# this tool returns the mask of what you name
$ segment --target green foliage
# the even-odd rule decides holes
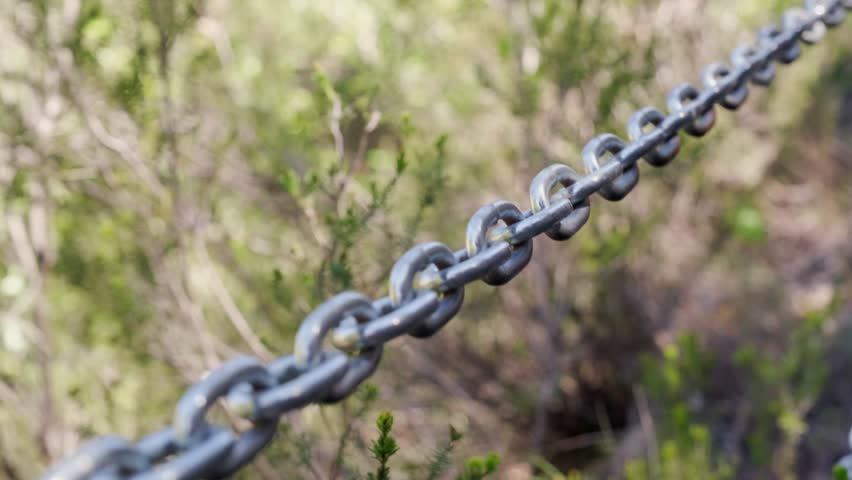
[[[396,258],[417,242],[431,239],[462,246],[465,223],[479,205],[501,198],[521,203],[534,172],[550,163],[566,163],[581,171],[580,150],[594,132],[610,131],[623,137],[626,118],[638,105],[661,105],[671,80],[694,78],[697,58],[726,55],[738,17],[756,26],[793,0],[719,2],[707,8],[706,19],[652,32],[649,22],[685,9],[639,0],[497,2],[384,0],[248,1],[232,4],[191,0],[87,0],[60,2],[12,0],[0,4],[0,261],[0,471],[11,478],[36,478],[79,439],[114,432],[135,440],[166,421],[186,386],[235,353],[270,359],[292,350],[294,334],[305,315],[330,295],[352,288],[380,298]],[[645,278],[669,252],[701,256],[702,233],[722,230],[752,247],[766,244],[774,204],[715,181],[704,171],[727,132],[722,128],[703,141],[685,141],[681,160],[663,172],[644,168],[639,200],[620,207],[597,202],[587,229],[559,253],[565,261],[543,263],[533,275],[520,277],[505,295],[470,287],[466,312],[478,321],[454,323],[452,354],[432,360],[445,374],[486,381],[487,401],[464,405],[472,409],[493,408],[491,398],[503,399],[494,426],[507,432],[528,423],[539,407],[542,353],[562,342],[554,365],[591,365],[590,377],[598,377],[595,349],[576,348],[605,313],[628,318],[612,297],[633,297],[635,285],[609,273],[618,270]],[[784,350],[744,340],[733,357],[746,397],[767,408],[748,419],[748,461],[785,458],[805,429],[807,411],[827,378],[820,322],[808,322]],[[360,427],[372,416],[378,392],[366,386],[341,407],[307,407],[264,452],[263,464],[297,478],[359,479],[373,453]],[[660,434],[693,466],[722,467],[695,428],[712,433],[720,416],[701,406],[721,359],[698,344],[698,331],[644,365],[643,381],[657,405]],[[801,86],[794,105],[781,78],[767,93],[754,95],[765,121],[743,122],[771,150],[782,145],[765,127],[822,95],[818,118],[841,118],[849,62],[843,40],[811,50],[814,61],[785,70]],[[477,457],[454,469],[454,458],[468,456],[456,429],[428,455],[382,452],[401,478],[410,464],[412,478],[482,478],[497,469],[496,456]],[[441,430],[449,422],[441,402],[428,402],[417,428]],[[442,385],[404,390],[392,405],[425,404],[419,395],[443,395]],[[681,278],[640,302],[664,304],[692,279]],[[566,332],[562,338],[543,327],[544,298]],[[701,198],[700,218],[682,222],[683,199]],[[466,442],[494,446],[483,428],[471,428]],[[508,353],[514,358],[510,375],[487,369]],[[566,381],[547,408],[561,408],[570,395]],[[456,425],[492,422],[465,409]],[[521,463],[527,454],[513,444],[506,461]],[[785,183],[798,169],[769,169]],[[528,321],[529,331],[520,336],[511,320]],[[683,227],[697,239],[679,247]],[[214,407],[209,421],[225,422],[225,413]],[[826,217],[845,208],[811,208]],[[821,84],[829,79],[838,85],[830,96]],[[673,232],[667,244],[651,234]],[[387,348],[385,362],[396,362],[394,348]],[[400,381],[392,368],[382,382]],[[239,478],[264,476],[249,468]],[[616,381],[635,382],[632,370]],[[523,446],[526,432],[517,431],[517,445]],[[840,184],[847,179],[826,167]],[[750,160],[739,150],[735,162]]]
[[[833,307],[826,311],[811,313],[791,334],[785,350],[778,355],[764,355],[752,346],[744,346],[735,353],[734,362],[748,377],[747,385],[749,398],[762,408],[755,410],[755,425],[748,438],[748,446],[754,463],[765,465],[773,462],[776,469],[790,470],[796,444],[807,429],[804,414],[817,398],[821,391],[828,375],[828,366],[825,360],[825,342],[823,338],[823,326]]]
[[[650,355],[644,356],[641,360],[643,375],[643,383],[654,397],[661,399],[669,406],[673,406],[677,409],[685,409],[688,398],[706,387],[705,381],[715,361],[711,354],[702,348],[697,337],[691,334],[685,334],[677,338],[676,342],[663,348],[661,359]]]
[[[427,464],[427,469],[426,480],[439,480],[444,473],[448,470],[451,464],[451,456],[457,443],[462,439],[463,435],[452,426],[450,426],[448,438],[446,442],[439,446]]]
[[[737,381],[747,389],[745,397],[753,404],[746,440],[751,464],[765,466],[782,475],[792,471],[796,445],[806,430],[804,415],[820,393],[828,374],[824,351],[823,326],[837,304],[826,310],[809,314],[798,328],[794,330],[780,354],[762,352],[753,344],[743,345],[731,358],[743,377]],[[645,357],[643,361],[644,383],[664,414],[660,423],[664,437],[659,459],[638,460],[630,465],[635,478],[654,478],[651,469],[655,464],[663,478],[694,477],[683,472],[706,472],[715,476],[694,478],[730,478],[731,464],[722,460],[716,469],[711,468],[714,462],[708,429],[701,423],[727,412],[704,408],[702,399],[713,386],[707,381],[714,369],[726,367],[700,346],[694,335],[684,335],[674,344],[664,348],[662,358]]]
[[[379,435],[372,443],[370,450],[374,460],[378,463],[375,473],[368,473],[366,479],[371,480],[389,480],[391,470],[389,464],[390,459],[399,452],[400,448],[395,439],[391,434],[394,418],[390,412],[385,411],[379,414],[376,423]],[[440,445],[424,465],[415,470],[426,474],[422,478],[429,480],[439,480],[449,469],[452,461],[451,456],[458,443],[463,438],[463,434],[450,425],[447,441]],[[493,452],[483,457],[474,457],[467,459],[455,480],[480,480],[497,471],[500,464],[500,457]]]
[[[700,480],[732,480],[734,476],[734,468],[724,461],[717,465],[712,452],[710,436],[706,428],[696,425],[691,425],[686,436],[680,436],[676,439],[663,441],[658,458],[634,460],[626,465],[624,477],[628,480],[677,480],[686,478]]]
[[[479,480],[496,472],[500,464],[500,457],[494,453],[490,453],[483,457],[475,457],[468,459],[464,466],[463,471],[456,478],[456,480]]]
[[[708,386],[706,379],[717,362],[700,344],[696,336],[687,334],[678,338],[676,342],[663,348],[661,359],[647,356],[642,359],[643,384],[664,413],[659,424],[662,434],[658,456],[633,460],[626,467],[626,477],[630,480],[691,478],[713,480],[733,479],[733,465],[726,461],[717,459],[713,453],[710,432],[697,417],[696,400],[701,397]]]
[[[379,464],[375,474],[371,473],[366,477],[370,480],[390,480],[390,467],[387,465],[391,457],[398,452],[399,448],[395,440],[390,434],[393,424],[393,415],[389,412],[385,411],[380,414],[376,422],[376,425],[379,431],[379,437],[374,440],[370,449],[375,459]]]

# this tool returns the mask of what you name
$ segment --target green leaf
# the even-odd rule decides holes
[[[292,196],[298,198],[301,193],[301,183],[299,178],[296,173],[289,169],[287,169],[279,176],[279,181],[283,188]]]
[[[399,174],[403,173],[406,169],[408,165],[405,152],[401,151],[397,157],[396,162],[396,173]]]

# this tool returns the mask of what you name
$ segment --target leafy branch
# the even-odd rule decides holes
[[[434,454],[428,465],[427,475],[426,480],[438,480],[448,470],[451,463],[451,455],[458,441],[462,439],[462,434],[450,425],[449,430],[449,436],[448,441],[439,447]]]
[[[380,434],[378,438],[374,440],[370,449],[379,465],[375,474],[371,473],[368,474],[368,480],[390,480],[390,470],[388,463],[391,457],[399,451],[396,441],[390,434],[394,420],[393,415],[389,412],[385,411],[380,414],[377,420],[376,424]]]

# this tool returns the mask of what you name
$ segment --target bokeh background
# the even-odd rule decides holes
[[[467,218],[482,204],[502,198],[525,205],[529,181],[540,168],[558,161],[580,168],[579,151],[597,132],[620,134],[633,109],[663,104],[666,91],[684,81],[696,82],[700,71],[796,2],[773,0],[287,0],[0,0],[0,478],[32,479],[92,436],[114,432],[135,439],[168,423],[182,389],[224,360],[243,353],[269,360],[292,350],[292,337],[303,317],[327,296],[349,288],[381,296],[392,261],[417,242],[436,239],[460,248]],[[848,451],[847,432],[852,423],[852,229],[852,21],[848,21],[792,66],[782,67],[771,89],[753,88],[750,101],[739,112],[719,112],[719,126],[703,140],[688,139],[680,157],[666,169],[644,168],[639,188],[623,203],[593,200],[593,218],[580,235],[565,244],[538,238],[532,264],[508,287],[470,286],[462,315],[428,342],[409,338],[390,345],[370,391],[340,406],[312,407],[286,416],[279,438],[240,479],[349,479],[372,468],[366,447],[375,435],[374,419],[379,410],[392,410],[401,451],[393,461],[394,478],[426,479],[422,467],[453,426],[465,434],[452,456],[451,479],[467,456],[495,451],[503,459],[496,478],[765,479],[827,478],[834,462]]]

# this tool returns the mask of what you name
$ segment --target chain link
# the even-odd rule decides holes
[[[595,138],[583,148],[582,159],[588,175],[582,176],[566,165],[558,164],[547,167],[536,176],[530,187],[531,210],[524,211],[510,202],[500,200],[481,208],[468,222],[466,248],[455,252],[435,241],[415,247],[400,258],[391,271],[388,296],[374,302],[358,292],[342,292],[319,306],[304,320],[296,336],[294,354],[280,358],[267,365],[247,356],[229,361],[189,388],[177,404],[173,425],[133,443],[116,437],[103,437],[88,442],[41,478],[45,480],[120,479],[149,479],[176,480],[227,477],[247,464],[275,437],[282,414],[312,403],[338,402],[350,395],[379,365],[384,344],[405,334],[424,339],[437,333],[462,307],[465,285],[480,280],[495,286],[507,283],[522,271],[533,255],[533,238],[544,234],[557,241],[570,239],[586,224],[591,212],[591,196],[596,193],[610,202],[624,199],[638,184],[640,158],[655,167],[665,166],[676,157],[681,147],[680,130],[700,138],[712,129],[716,121],[715,104],[730,110],[738,109],[748,97],[750,84],[768,86],[776,76],[776,62],[789,65],[801,55],[800,41],[810,45],[821,40],[828,28],[839,25],[852,5],[852,0],[805,0],[803,8],[792,8],[783,13],[781,25],[762,28],[755,43],[739,46],[731,53],[731,65],[713,63],[701,75],[704,91],[686,83],[672,90],[667,98],[668,116],[651,106],[634,113],[627,126],[629,144],[609,132]],[[220,400],[252,426],[240,432],[206,421],[207,410]]]

